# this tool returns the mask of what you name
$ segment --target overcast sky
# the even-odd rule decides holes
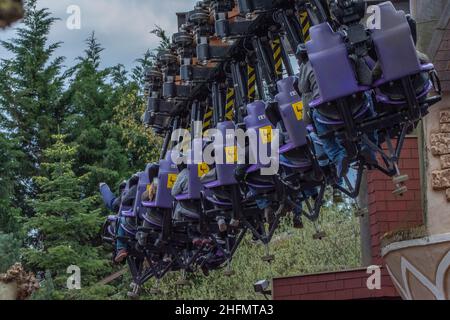
[[[148,32],[158,24],[170,33],[176,32],[177,26],[176,12],[190,11],[198,0],[38,0],[38,6],[49,8],[53,15],[61,20],[56,22],[51,32],[50,37],[50,42],[63,41],[62,47],[57,54],[66,57],[65,65],[73,65],[75,58],[81,55],[84,48],[84,41],[93,30],[105,50],[102,54],[103,60],[103,66],[110,66],[122,63],[128,68],[132,66],[134,60],[142,55],[146,50],[156,48],[158,41],[157,37]],[[65,26],[70,15],[66,11],[70,5],[77,5],[81,10],[81,30],[70,30]],[[0,39],[4,40],[14,37],[14,29],[16,25],[6,31],[0,31]],[[8,54],[4,49],[0,47],[0,57],[7,58]]]

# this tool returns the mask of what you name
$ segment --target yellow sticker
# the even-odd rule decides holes
[[[150,194],[152,188],[152,184],[147,184],[146,191]]]
[[[206,163],[203,162],[198,164],[198,177],[201,177],[207,174],[210,170],[210,169],[207,163]]]
[[[299,121],[303,119],[303,103],[301,100],[300,102],[294,103],[292,106],[293,109],[296,116],[297,120],[300,120]]]
[[[177,178],[177,174],[168,174],[167,187],[167,188],[171,189],[175,183]]]
[[[228,164],[232,164],[237,162],[238,158],[237,146],[228,146],[230,147],[225,147],[226,159],[226,163]]]
[[[267,144],[272,142],[272,128],[269,124],[269,126],[266,126],[259,129],[259,133],[261,137],[262,141],[263,144]]]

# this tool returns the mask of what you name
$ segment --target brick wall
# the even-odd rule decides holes
[[[408,191],[403,197],[393,195],[394,186],[392,179],[377,171],[370,171],[367,177],[370,221],[371,225],[372,265],[383,265],[381,254],[381,239],[384,234],[390,231],[423,225],[423,214],[421,198],[418,140],[416,137],[408,137],[405,141],[399,164],[402,174],[408,174],[410,179],[406,184]],[[390,299],[399,297],[385,269],[382,268],[381,290],[369,290],[365,284],[369,276],[364,269],[349,270],[334,272],[273,279],[273,298],[285,300],[289,299],[302,300],[319,300],[336,299],[340,300],[381,298]]]
[[[386,271],[382,268],[381,286],[382,290],[368,290],[366,283],[369,276],[365,269],[348,270],[339,272],[325,273],[275,279],[273,290],[273,299],[278,300],[346,300],[386,298],[387,299],[398,299],[399,297]]]
[[[402,174],[407,174],[411,179],[405,183],[409,190],[402,197],[393,195],[394,186],[392,179],[377,171],[372,171],[368,173],[367,179],[369,196],[368,197],[371,229],[372,252],[372,263],[382,265],[381,253],[381,239],[387,232],[420,226],[424,223],[422,203],[422,198],[420,176],[420,164],[418,148],[418,139],[414,137],[406,138],[399,162],[399,166]]]

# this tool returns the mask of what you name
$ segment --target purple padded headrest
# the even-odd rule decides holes
[[[221,132],[224,136],[225,135],[227,130],[234,130],[235,128],[235,126],[233,122],[231,121],[225,121],[223,122],[219,122],[217,125],[217,130]]]
[[[147,173],[145,172],[141,172],[137,175],[139,175],[139,179],[138,186],[142,185],[146,185],[150,183],[149,177]]]
[[[389,1],[378,5],[380,9],[380,19],[381,28],[372,30],[372,38],[375,45],[376,51],[383,75],[382,79],[386,82],[400,79],[406,76],[419,73],[421,69],[410,27],[403,11],[397,11],[391,2]]]
[[[354,70],[348,56],[348,51],[341,35],[333,31],[328,23],[324,23],[314,26],[310,29],[311,39],[306,45],[311,65],[312,65],[320,93],[323,102],[328,102],[351,95],[359,90],[358,84]]]
[[[297,80],[295,76],[290,76],[288,77],[283,79],[277,82],[278,93],[279,92],[290,92],[294,88],[294,84],[296,81]]]
[[[284,89],[275,96],[275,99],[278,103],[278,108],[289,137],[289,141],[293,143],[295,148],[307,144],[306,136],[307,136],[306,124],[303,120],[304,113],[302,100],[301,99],[294,87],[294,81],[288,78],[278,81],[278,87]]]
[[[262,101],[261,100],[257,100],[247,105],[247,112],[248,116],[257,116],[261,114],[262,114],[265,109],[265,103]]]

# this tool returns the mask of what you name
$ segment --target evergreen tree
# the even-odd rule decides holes
[[[5,272],[13,265],[20,260],[20,252],[21,242],[12,234],[5,234],[0,231],[0,257],[1,255],[0,264],[0,274]]]
[[[99,182],[103,181],[114,184],[121,178],[121,172],[127,171],[127,160],[124,148],[119,142],[121,134],[116,126],[111,123],[114,114],[113,106],[117,104],[118,98],[114,91],[114,87],[108,80],[113,74],[114,69],[110,68],[103,69],[100,67],[101,61],[101,54],[103,49],[97,40],[94,33],[86,41],[87,47],[83,56],[79,57],[77,65],[72,70],[73,75],[68,92],[70,103],[70,113],[66,119],[66,132],[70,134],[70,140],[76,142],[79,146],[76,161],[76,175],[85,177],[86,182],[84,192],[89,195],[96,194]]]
[[[137,86],[137,90],[139,94],[142,94],[144,89],[145,83],[145,71],[153,65],[154,58],[155,58],[153,53],[149,50],[147,50],[142,57],[137,59],[135,62],[137,62],[137,65],[132,69],[131,74],[131,78],[135,86]]]
[[[73,173],[74,159],[77,153],[77,147],[65,144],[63,135],[56,135],[52,137],[56,142],[44,151],[45,161],[42,165],[42,175],[33,179],[41,191],[31,203],[37,214],[28,220],[25,225],[26,232],[32,239],[32,245],[23,250],[24,259],[28,266],[36,271],[50,271],[54,279],[56,288],[62,289],[67,278],[66,270],[69,265],[76,265],[81,268],[83,285],[86,285],[96,281],[98,276],[104,275],[109,269],[107,260],[103,258],[101,249],[96,240],[99,234],[102,221],[98,207],[93,205],[93,198],[84,198],[81,186],[84,182]]]
[[[18,209],[18,204],[14,202],[13,195],[14,188],[16,181],[16,171],[20,165],[21,153],[13,142],[8,140],[4,134],[0,132],[0,232],[7,233],[18,233],[20,229],[20,209]]]
[[[31,299],[34,300],[47,300],[45,301],[51,300],[57,298],[62,298],[62,295],[59,295],[55,287],[54,282],[52,278],[51,272],[47,270],[44,274],[40,282],[40,288],[32,295]]]
[[[111,76],[114,89],[120,89],[126,87],[128,81],[127,76],[128,73],[123,64],[119,64],[111,68]]]
[[[7,140],[4,134],[0,132],[0,258],[0,273],[4,272],[12,265],[20,260],[20,254],[19,250],[21,245],[20,237],[21,221],[21,211],[17,208],[17,204],[13,200],[13,194],[15,179],[14,173],[19,165],[20,154],[12,141]]]
[[[54,57],[55,50],[60,47],[60,43],[48,43],[48,37],[50,29],[56,19],[52,17],[48,9],[37,9],[35,0],[28,0],[25,7],[26,12],[22,27],[18,28],[16,38],[9,41],[1,41],[0,43],[13,57],[1,60],[0,65],[1,70],[0,79],[0,126],[8,131],[10,136],[20,142],[20,148],[26,156],[23,160],[18,174],[20,190],[16,190],[16,196],[20,203],[24,203],[23,198],[34,193],[35,189],[29,178],[39,173],[42,151],[50,145],[50,136],[57,131],[58,126],[62,123],[66,109],[62,95],[65,77],[61,72],[63,57]]]
[[[145,72],[153,65],[155,60],[160,52],[170,47],[171,41],[165,30],[163,30],[160,26],[156,26],[156,28],[149,32],[155,35],[159,38],[159,43],[157,48],[153,50],[148,50],[139,58],[134,61],[138,64],[131,70],[131,78],[132,90],[135,90],[137,85],[137,93],[141,95],[143,91],[145,84]]]
[[[104,50],[98,42],[93,32],[85,42],[87,46],[84,52],[84,55],[77,58],[78,62],[68,73],[75,75],[70,82],[70,86],[67,93],[70,104],[69,112],[66,115],[67,123],[67,130],[73,139],[79,137],[84,130],[92,127],[92,125],[98,125],[111,119],[112,111],[109,105],[109,100],[113,90],[111,86],[106,82],[110,72],[110,69],[100,69],[101,53]]]

